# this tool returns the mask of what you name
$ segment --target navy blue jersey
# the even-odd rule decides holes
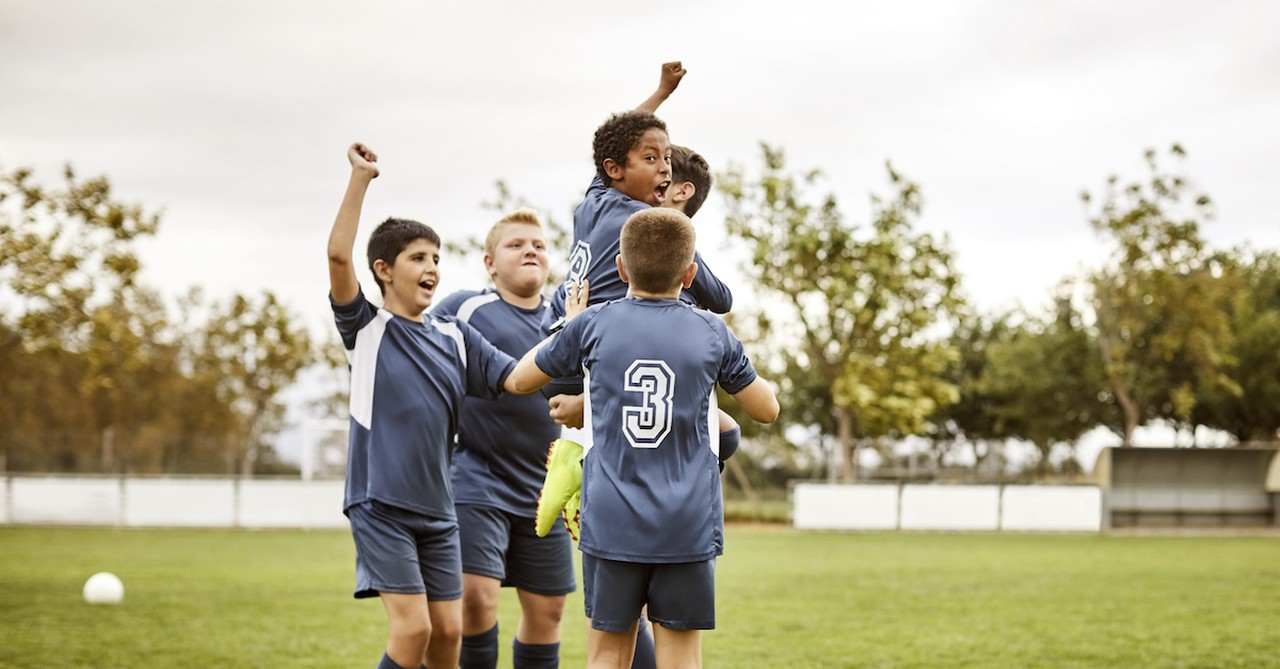
[[[735,395],[756,379],[756,373],[739,342],[720,318],[674,299],[627,298],[589,307],[535,355],[539,369],[554,377],[584,373],[592,443],[585,454],[581,506],[581,551],[597,557],[628,562],[670,563],[706,560],[720,554],[723,548],[723,517],[717,451],[716,384]]]
[[[456,519],[449,478],[449,460],[464,395],[491,397],[498,395],[516,360],[491,345],[474,328],[451,319],[432,318],[424,323],[401,317],[370,303],[361,292],[350,304],[331,304],[351,370],[349,451],[344,509],[371,499],[433,517]]]
[[[452,464],[452,483],[456,502],[492,506],[511,514],[533,518],[546,471],[545,466],[548,447],[560,434],[560,428],[548,414],[548,404],[541,395],[523,396],[505,394],[495,399],[466,397],[459,418],[459,431]],[[493,288],[482,291],[459,291],[439,302],[432,312],[436,315],[451,315],[472,326],[499,349],[518,358],[543,339],[542,323],[547,306],[545,301],[536,309],[526,309],[505,302]]]
[[[620,252],[621,227],[632,214],[650,208],[647,204],[633,199],[614,188],[605,185],[597,175],[574,213],[573,244],[565,283],[558,287],[552,299],[551,320],[563,316],[566,288],[585,278],[589,281],[589,304],[595,304],[625,297],[628,288],[618,275],[615,259]],[[732,294],[728,287],[713,274],[700,255],[695,252],[694,260],[700,267],[691,287],[682,292],[682,299],[717,313],[726,313],[732,308]]]

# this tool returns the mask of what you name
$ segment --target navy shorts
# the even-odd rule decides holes
[[[585,611],[593,629],[608,632],[625,632],[635,625],[644,605],[648,605],[647,617],[651,621],[674,631],[715,629],[715,589],[714,582],[715,558],[701,562],[665,564],[620,562],[596,557],[583,553],[583,584]]]
[[[428,599],[434,601],[456,600],[462,597],[461,564],[458,525],[456,521],[426,516],[397,507],[370,500],[354,505],[346,510],[351,526],[356,549],[356,582],[354,596],[358,598],[376,597],[382,592],[398,594],[426,594]]]
[[[459,503],[455,505],[460,529],[463,572],[499,579],[503,586],[512,586],[534,594],[549,596],[565,595],[577,589],[573,566],[573,548],[570,535],[559,518],[546,537],[538,537],[535,532],[535,518],[512,514],[491,506]]]

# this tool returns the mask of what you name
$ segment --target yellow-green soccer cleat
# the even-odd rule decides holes
[[[580,540],[580,509],[581,489],[576,490],[565,504],[563,513],[566,528],[574,541]]]
[[[544,538],[550,531],[555,521],[571,498],[575,498],[581,488],[583,447],[579,444],[565,439],[556,439],[549,448],[546,465],[547,469],[536,512],[536,535]]]

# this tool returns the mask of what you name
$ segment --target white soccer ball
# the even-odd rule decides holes
[[[100,572],[91,576],[85,583],[83,587],[83,596],[86,602],[93,604],[119,604],[124,598],[124,587],[122,582],[117,576],[108,572]]]

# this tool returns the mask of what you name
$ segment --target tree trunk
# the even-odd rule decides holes
[[[738,458],[729,458],[726,462],[726,467],[730,473],[732,478],[741,490],[748,501],[754,504],[759,503],[759,496],[754,489],[747,476],[745,471]]]
[[[853,415],[851,410],[847,408],[838,408],[838,439],[842,456],[842,483],[854,483],[858,475],[857,459],[857,443],[853,437]]]

